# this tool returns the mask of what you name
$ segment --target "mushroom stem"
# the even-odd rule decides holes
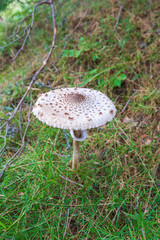
[[[77,170],[79,165],[79,142],[73,139],[73,152],[72,165],[72,169],[73,169]]]
[[[72,169],[73,169],[77,170],[79,165],[79,141],[83,141],[88,135],[86,130],[70,130],[71,135],[73,138],[73,152],[72,165]]]

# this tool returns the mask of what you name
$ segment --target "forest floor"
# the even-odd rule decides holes
[[[69,131],[53,128],[43,124],[31,114],[29,127],[26,133],[23,152],[6,170],[1,179],[0,194],[0,239],[8,240],[39,239],[85,239],[126,240],[131,239],[156,240],[160,239],[160,213],[159,209],[160,197],[160,146],[159,142],[160,134],[160,121],[159,104],[160,100],[159,83],[159,75],[160,63],[159,59],[160,27],[160,1],[133,0],[129,1],[123,0],[122,5],[116,0],[85,1],[69,0],[55,3],[57,33],[55,47],[49,62],[34,84],[32,91],[32,100],[34,104],[39,94],[55,88],[78,86],[92,88],[100,91],[107,95],[115,103],[117,110],[114,120],[99,128],[89,130],[89,137],[80,144],[80,167],[76,172],[70,169],[70,161],[72,157],[72,140]],[[53,30],[49,8],[40,7],[37,13],[34,28],[24,49],[19,55],[14,62],[11,61],[22,44],[22,39],[2,51],[0,57],[0,119],[2,124],[4,118],[8,118],[14,110],[28,86],[31,77],[40,66],[47,53],[52,40]],[[0,146],[3,150],[0,160],[2,170],[5,163],[11,159],[22,144],[22,136],[28,123],[28,117],[31,95],[27,95],[21,107],[21,114],[17,113],[8,126],[8,134],[4,127],[0,133]],[[13,27],[7,29],[7,35],[12,33]],[[27,22],[22,24],[22,33],[25,26]]]

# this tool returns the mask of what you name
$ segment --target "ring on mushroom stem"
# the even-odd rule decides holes
[[[112,101],[105,95],[99,91],[91,89],[85,88],[79,88],[68,88],[56,89],[52,91],[45,93],[41,94],[33,107],[33,114],[41,121],[46,124],[50,126],[59,128],[64,129],[69,129],[72,137],[73,137],[73,150],[72,169],[78,169],[79,161],[79,141],[84,141],[88,136],[87,129],[95,128],[100,126],[112,120],[116,113],[116,109]]]
[[[72,138],[76,140],[77,141],[84,141],[88,136],[87,131],[85,130],[70,130],[70,131]]]

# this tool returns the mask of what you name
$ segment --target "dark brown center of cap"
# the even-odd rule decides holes
[[[84,101],[85,100],[85,96],[81,94],[77,93],[71,93],[66,96],[66,100],[71,103],[80,103]]]

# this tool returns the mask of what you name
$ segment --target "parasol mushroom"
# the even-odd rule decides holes
[[[95,128],[100,126],[112,120],[116,113],[116,109],[112,101],[105,95],[99,91],[91,89],[85,88],[76,88],[66,88],[56,89],[52,91],[46,93],[40,94],[38,99],[33,108],[33,113],[39,120],[48,125],[54,127],[64,129],[69,129],[72,137],[73,137],[73,148],[72,169],[78,169],[79,161],[79,141],[83,141],[87,136],[87,129]]]

